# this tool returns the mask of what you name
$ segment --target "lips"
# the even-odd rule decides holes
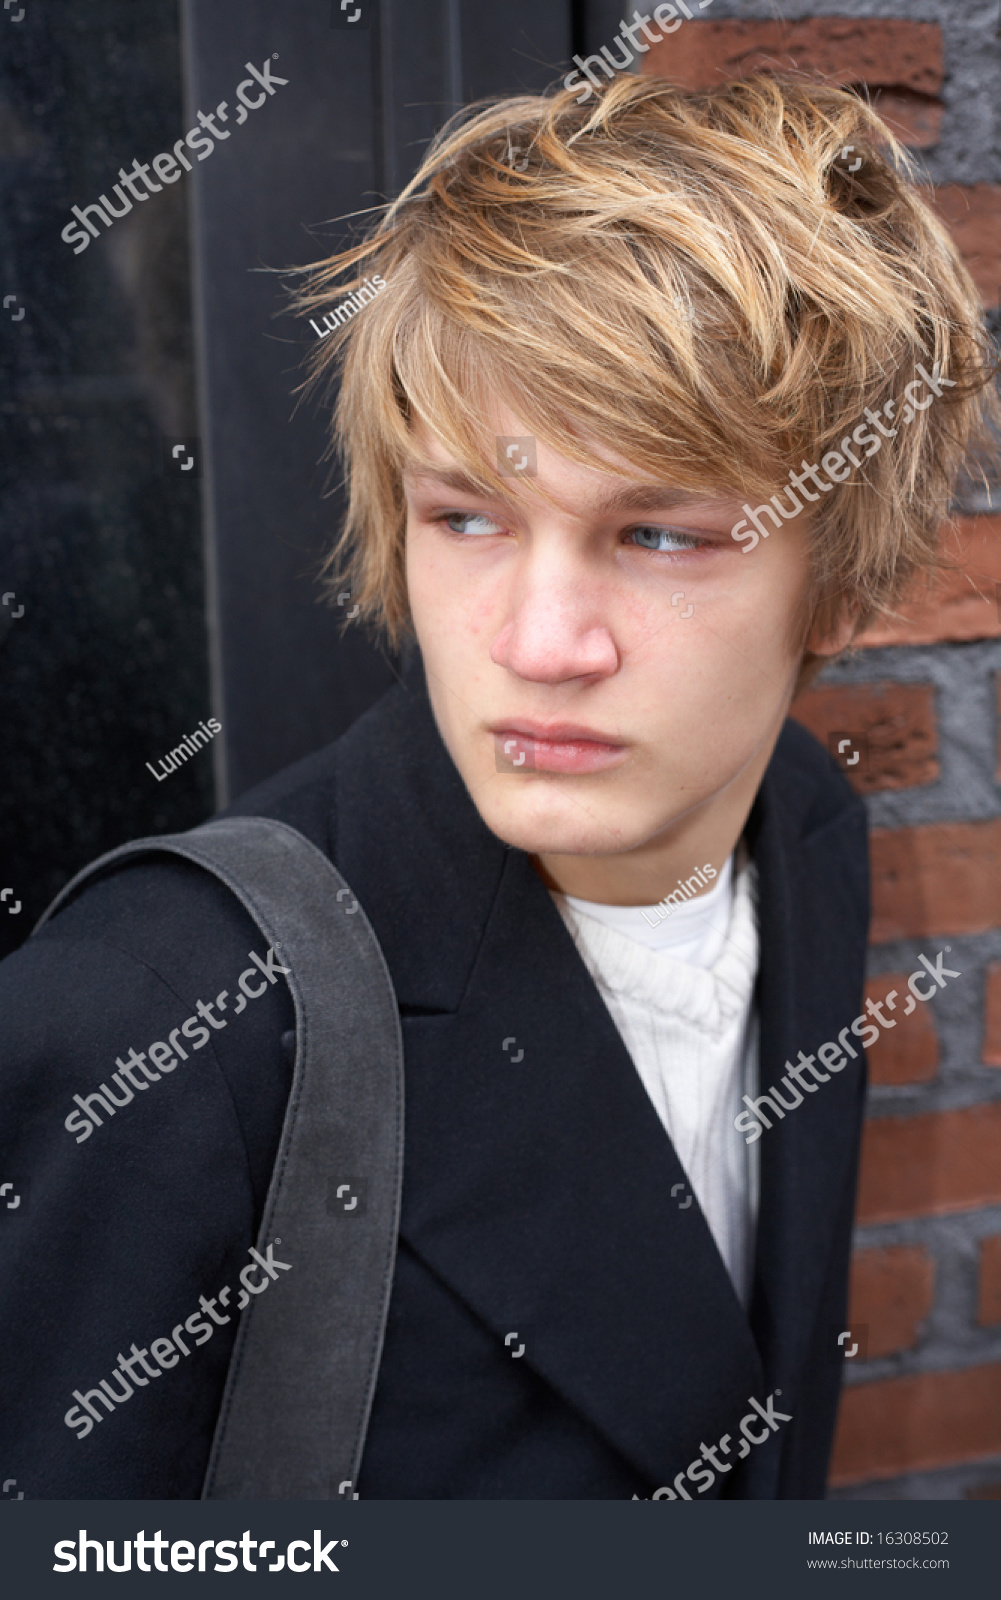
[[[574,724],[544,725],[520,721],[492,727],[498,771],[530,771],[577,775],[599,772],[621,764],[627,755],[627,747],[598,731]]]

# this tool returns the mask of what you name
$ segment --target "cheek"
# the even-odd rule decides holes
[[[422,648],[433,646],[437,654],[456,654],[462,650],[463,643],[488,647],[498,627],[501,608],[499,577],[470,562],[470,553],[443,541],[438,535],[418,526],[407,531],[406,554],[406,574],[411,611]]]
[[[440,606],[446,590],[438,560],[435,542],[419,527],[407,524],[405,548],[405,570],[408,596],[415,624],[419,632],[423,621],[434,614],[436,606]]]
[[[458,607],[457,623],[460,632],[470,643],[482,648],[488,648],[499,628],[499,613],[496,598],[479,588],[469,590],[461,600]]]
[[[790,687],[790,674],[799,659],[788,643],[787,597],[765,586],[750,594],[687,584],[695,609],[686,618],[687,601],[671,609],[669,592],[657,609],[629,607],[633,642],[625,657],[629,687],[668,747],[681,740],[706,757],[723,747],[737,750],[753,746],[771,725]],[[680,577],[672,593],[686,588]]]
[[[621,584],[609,585],[606,591],[603,609],[616,634],[620,649],[629,652],[640,652],[652,646],[674,616],[670,606],[670,589],[666,593],[663,585],[656,589],[642,586],[632,587]]]

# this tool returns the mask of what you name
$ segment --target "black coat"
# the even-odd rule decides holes
[[[708,1492],[740,1498],[822,1497],[835,1414],[864,1078],[861,1057],[762,1137],[756,1285],[749,1319],[741,1308],[697,1202],[681,1210],[670,1192],[685,1176],[613,1023],[529,859],[487,831],[439,739],[421,683],[395,689],[338,742],[277,775],[229,809],[286,820],[330,855],[358,895],[382,944],[400,1003],[406,1054],[406,1155],[401,1233],[387,1335],[359,1487],[364,1498],[609,1498],[651,1495],[769,1396],[791,1418]],[[189,1498],[199,1493],[236,1324],[234,1315],[186,1359],[143,1384],[80,1439],[63,1415],[115,1367],[118,1354],[170,1334],[249,1262],[276,1150],[290,1078],[291,997],[280,979],[187,1061],[77,1143],[64,1118],[115,1071],[115,1059],[166,1037],[201,1000],[229,990],[263,940],[233,896],[199,868],[167,859],[125,866],[92,885],[0,967],[0,1178],[31,1182],[18,1210],[0,1210],[0,1459],[28,1498]],[[761,963],[758,987],[762,1091],[783,1074],[785,1060],[835,1037],[859,1010],[868,909],[864,810],[810,735],[787,723],[747,824],[760,884]]]

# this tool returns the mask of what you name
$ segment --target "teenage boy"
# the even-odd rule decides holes
[[[320,377],[343,356],[337,423],[352,493],[334,576],[390,641],[417,640],[405,680],[337,742],[243,797],[231,811],[290,823],[337,863],[382,944],[402,1020],[407,1085],[403,1201],[389,1315],[357,1491],[365,1498],[822,1497],[838,1396],[864,1067],[857,1057],[804,1082],[802,1102],[749,1144],[736,1124],[818,1040],[835,1038],[859,1011],[868,910],[864,809],[812,739],[786,717],[797,689],[932,557],[984,380],[974,289],[945,233],[894,165],[900,154],[871,110],[850,94],[765,77],[700,95],[620,77],[584,108],[569,91],[482,109],[448,133],[367,242],[310,277],[302,309],[331,307],[355,263],[383,274],[383,293],[314,353]],[[198,867],[158,860],[118,868],[82,892],[0,969],[4,1155],[31,1182],[30,1208],[3,1242],[4,1458],[33,1497],[187,1497],[199,1495],[240,1309],[218,1286],[243,1280],[273,1168],[289,1087],[295,1015],[273,951],[240,976],[251,1005],[226,996],[261,938],[234,896]],[[751,549],[731,534],[798,467],[821,461],[871,408],[889,419],[920,363],[943,380],[935,404]],[[655,908],[693,879],[698,891],[662,919]],[[119,1109],[110,1118],[94,1088],[105,1080]],[[847,143],[866,154],[854,173],[839,158]]]

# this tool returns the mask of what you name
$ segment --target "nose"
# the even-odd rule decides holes
[[[614,675],[620,664],[619,652],[607,623],[600,615],[599,590],[582,578],[574,581],[565,573],[558,575],[540,569],[524,577],[518,593],[513,597],[507,617],[494,638],[490,651],[491,661],[525,680],[553,685],[581,679],[600,679]]]

